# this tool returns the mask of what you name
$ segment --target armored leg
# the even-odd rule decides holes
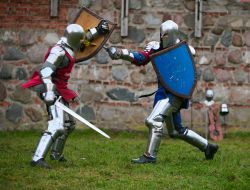
[[[65,118],[66,116],[68,117],[65,121],[64,129],[63,134],[56,139],[52,147],[51,152],[50,158],[53,160],[66,161],[66,159],[64,157],[63,152],[66,141],[68,137],[73,131],[75,128],[75,122],[71,115],[65,114]]]
[[[149,133],[147,146],[146,153],[147,154],[155,158],[159,149],[160,144],[163,133],[163,129],[164,115],[165,111],[170,107],[169,99],[164,99],[159,101],[158,101],[153,110],[145,122],[147,127],[149,128]]]
[[[204,152],[206,150],[208,143],[208,141],[204,138],[198,134],[191,130],[186,128],[186,130],[183,134],[179,134],[179,138],[198,148],[202,151]]]
[[[146,151],[144,155],[136,159],[131,160],[134,163],[152,163],[156,162],[156,156],[159,149],[160,144],[163,133],[163,129],[164,115],[166,111],[170,107],[169,98],[158,101],[153,110],[145,122],[147,127],[148,127],[149,131],[148,141]]]
[[[64,114],[62,110],[57,108],[57,107],[53,105],[49,107],[49,108],[53,117],[53,119],[49,121],[48,122],[48,128],[46,132],[44,132],[38,144],[35,152],[32,159],[31,165],[34,166],[38,163],[45,158],[54,140],[63,133],[64,127]]]
[[[214,155],[217,151],[218,150],[218,146],[210,143],[204,138],[198,134],[191,130],[185,127],[179,126],[176,125],[178,124],[174,124],[173,117],[173,115],[170,116],[165,119],[168,131],[170,137],[174,138],[178,138],[183,140],[196,147],[206,154],[205,155],[206,159],[213,159]]]

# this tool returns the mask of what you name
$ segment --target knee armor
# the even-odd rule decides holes
[[[50,157],[53,160],[59,160],[62,156],[63,158],[63,152],[66,141],[68,137],[73,131],[75,128],[75,123],[76,123],[71,115],[65,114],[65,119],[66,119],[64,123],[64,129],[62,135],[59,136],[55,141],[52,147]]]
[[[48,121],[48,128],[43,134],[37,146],[36,151],[33,157],[33,161],[36,161],[42,158],[45,158],[52,144],[58,137],[59,136],[63,134],[64,130],[64,115],[63,111],[59,109],[54,105],[48,107],[52,115],[53,120]]]
[[[149,134],[147,147],[146,154],[148,154],[153,157],[156,157],[156,155],[158,151],[163,133],[163,127],[164,115],[166,111],[170,106],[169,101],[169,99],[164,99],[159,101],[158,101],[153,110],[145,122],[146,125],[149,129]]]
[[[75,128],[75,123],[76,123],[72,117],[70,115],[66,114],[65,116],[67,119],[65,120],[64,129],[62,135],[59,136],[55,141],[52,147],[51,152],[50,158],[53,160],[59,160],[62,156],[63,158],[63,152],[66,141],[68,137],[73,131]]]

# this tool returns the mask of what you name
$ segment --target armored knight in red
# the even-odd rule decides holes
[[[50,159],[54,160],[65,161],[63,151],[65,143],[69,135],[75,129],[75,122],[72,116],[63,112],[63,110],[59,109],[54,105],[59,96],[62,96],[60,102],[69,107],[69,102],[75,100],[77,96],[76,93],[71,90],[67,87],[70,74],[75,63],[75,54],[83,45],[83,40],[91,41],[101,35],[106,34],[109,30],[108,23],[103,19],[98,25],[99,26],[90,29],[85,33],[84,29],[79,24],[71,24],[66,27],[63,37],[51,48],[47,52],[45,56],[44,61],[40,70],[34,72],[34,73],[30,80],[23,84],[22,88],[29,88],[37,92],[46,105],[49,117],[48,124],[48,129],[44,131],[39,141],[31,162],[31,166],[39,166],[45,168],[51,168],[45,161],[45,158],[49,150],[51,149]]]

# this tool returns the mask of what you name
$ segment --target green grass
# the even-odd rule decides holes
[[[77,129],[69,138],[66,145],[65,152],[68,161],[63,163],[46,159],[52,168],[51,170],[30,167],[29,163],[37,142],[39,138],[40,132],[36,131],[8,132],[0,132],[0,190],[7,190],[18,189],[16,190],[58,189],[115,190],[188,190],[192,189],[197,190],[245,190],[250,189],[250,133],[240,132],[229,134],[223,141],[219,142],[220,148],[214,160],[210,161],[206,161],[202,152],[180,140],[174,140],[167,138],[163,139],[158,158],[157,164],[137,165],[130,164],[130,160],[142,154],[146,145],[146,131],[134,133],[130,132],[118,132],[106,131],[112,137],[111,141],[90,130],[82,131]]]

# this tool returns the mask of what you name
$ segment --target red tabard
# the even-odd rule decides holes
[[[67,67],[60,68],[55,71],[52,76],[52,81],[55,85],[58,92],[66,101],[68,101],[76,97],[78,95],[73,91],[67,88],[69,77],[70,79],[70,74],[74,65],[75,61],[73,57],[71,57],[69,53],[64,49],[66,55],[70,62]],[[22,85],[23,88],[27,88],[32,87],[37,85],[42,84],[42,81],[38,72],[39,71],[35,71],[32,76],[30,80],[26,82]],[[51,48],[50,47],[45,55],[44,60],[45,61],[46,60],[50,52]]]

